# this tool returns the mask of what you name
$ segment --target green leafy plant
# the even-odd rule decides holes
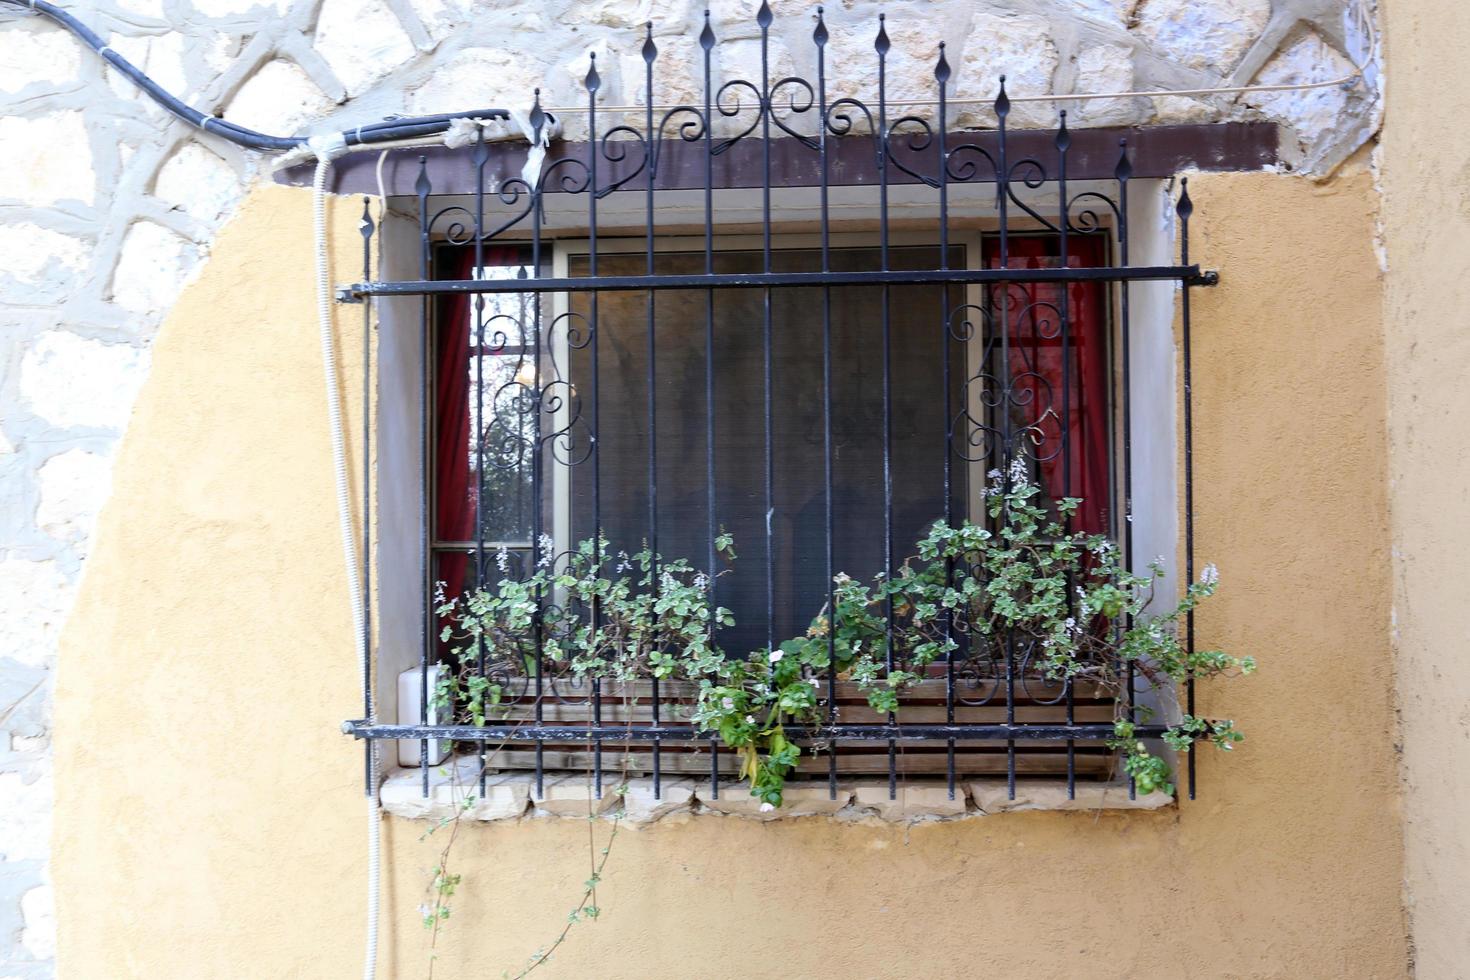
[[[1048,505],[1019,462],[1005,472],[992,470],[986,496],[987,523],[933,524],[901,567],[865,582],[844,574],[835,577],[830,600],[801,636],[738,656],[718,646],[719,631],[735,623],[731,611],[711,603],[713,576],[682,559],[667,559],[646,548],[634,554],[613,551],[607,539],[587,540],[554,562],[549,554],[531,575],[440,601],[438,608],[458,667],[446,675],[437,693],[439,704],[462,724],[481,726],[501,708],[503,691],[481,669],[487,661],[623,683],[649,678],[688,681],[697,689],[689,720],[737,754],[752,793],[767,807],[781,806],[784,786],[805,750],[786,736],[787,724],[819,728],[827,716],[821,688],[829,673],[855,683],[875,712],[897,715],[906,689],[920,682],[931,666],[968,647],[971,659],[992,658],[998,679],[1021,650],[1019,667],[1054,682],[1089,681],[1104,692],[1120,695],[1131,677],[1158,688],[1198,677],[1251,673],[1255,662],[1216,650],[1190,651],[1180,637],[1180,624],[1219,584],[1213,565],[1164,612],[1148,612],[1164,570],[1161,558],[1139,574],[1124,567],[1116,545],[1104,536],[1066,530],[1081,501],[1071,497]],[[1135,718],[1119,716],[1109,745],[1120,752],[1124,770],[1142,791],[1173,791],[1170,767],[1135,736]],[[1227,750],[1243,737],[1231,721],[1186,716],[1164,733],[1164,742],[1181,752],[1203,739]],[[733,538],[721,529],[714,544],[728,565],[735,557]]]

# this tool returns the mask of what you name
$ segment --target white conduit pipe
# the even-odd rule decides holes
[[[340,393],[336,369],[337,356],[332,321],[332,303],[326,233],[326,183],[331,167],[331,152],[319,151],[313,182],[313,217],[317,290],[317,305],[340,533],[349,590],[354,639],[362,652],[360,680],[368,694],[368,724],[374,724],[376,712],[369,685],[371,665],[368,661],[363,610],[363,589],[353,524]],[[379,772],[375,743],[369,739],[371,791],[368,796],[368,842],[367,925],[364,958],[364,980],[376,980],[381,868],[381,817],[377,789]]]

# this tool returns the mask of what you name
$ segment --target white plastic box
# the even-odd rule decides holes
[[[418,725],[421,719],[422,668],[414,667],[399,674],[397,685],[397,723],[401,725]],[[398,764],[404,767],[417,767],[421,765],[420,752],[424,743],[420,740],[398,740]],[[443,667],[440,663],[429,666],[428,687],[430,702],[427,717],[429,725],[441,723],[439,709],[433,704],[433,693],[438,683]],[[440,765],[449,756],[451,744],[449,740],[433,740],[428,743],[428,765]]]

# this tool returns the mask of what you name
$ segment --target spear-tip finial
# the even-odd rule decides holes
[[[599,91],[601,80],[596,68],[596,52],[589,52],[589,69],[585,77],[585,86],[587,91],[594,94]]]
[[[1115,178],[1120,182],[1125,182],[1132,176],[1133,168],[1128,154],[1126,138],[1119,138],[1120,156],[1115,171]]]
[[[653,21],[648,21],[645,25],[646,34],[645,41],[642,47],[642,57],[650,66],[657,56],[658,50],[654,42],[652,33]]]
[[[1003,121],[1009,112],[1011,103],[1006,91],[1006,76],[1003,74],[999,76],[999,91],[994,103],[994,110],[998,118]]]
[[[936,79],[942,89],[946,86],[951,76],[951,69],[946,56],[946,44],[942,40],[938,45],[939,54],[934,73]]]
[[[881,57],[886,56],[891,47],[891,43],[886,31],[886,13],[879,13],[880,28],[875,41],[875,48]]]
[[[716,42],[716,37],[712,29],[710,9],[704,9],[704,25],[699,37],[700,47],[707,52],[711,50]]]

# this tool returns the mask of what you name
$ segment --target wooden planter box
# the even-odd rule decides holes
[[[1062,686],[1035,676],[1016,680],[1015,721],[1019,724],[1065,724],[1068,715]],[[604,683],[598,710],[603,727],[652,724],[652,683],[640,680],[624,687]],[[1006,721],[1005,682],[956,680],[955,722],[961,724],[1001,724]],[[540,700],[543,725],[589,725],[594,716],[589,683],[546,682]],[[887,776],[889,764],[887,740],[841,739],[835,745],[839,774],[858,776]],[[956,741],[955,770],[957,776],[1002,775],[1009,770],[1005,740],[960,740]],[[946,723],[945,679],[927,678],[904,692],[898,724]],[[1019,739],[1015,741],[1016,773],[1028,777],[1067,774],[1067,742]],[[908,775],[944,776],[947,771],[948,744],[943,740],[902,739],[897,744],[896,771]],[[709,776],[711,741],[664,740],[660,744],[659,761],[662,774]],[[649,741],[603,738],[601,764],[604,772],[651,773],[654,753]],[[507,693],[494,723],[532,722],[536,716],[536,698],[533,678],[498,678]],[[545,770],[587,771],[595,764],[588,740],[541,742],[541,763]],[[1073,720],[1079,724],[1110,724],[1114,717],[1114,700],[1090,682],[1073,684]],[[1114,754],[1099,741],[1076,740],[1073,744],[1074,771],[1078,779],[1105,779],[1110,775]],[[836,689],[839,723],[884,725],[888,718],[872,710],[854,682],[838,681]],[[662,724],[687,724],[696,690],[689,682],[662,682],[659,686],[659,717]],[[534,741],[509,741],[487,762],[492,772],[535,769],[537,755]],[[798,773],[825,778],[829,770],[828,748],[804,749]],[[721,745],[717,764],[721,773],[733,779],[740,768],[737,756]]]

